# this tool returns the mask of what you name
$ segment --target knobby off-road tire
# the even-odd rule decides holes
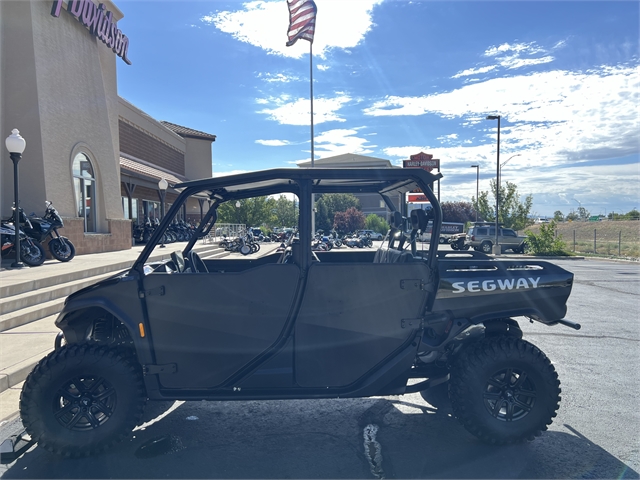
[[[560,384],[556,371],[544,353],[532,344],[517,338],[502,336],[481,340],[464,351],[451,367],[450,396],[454,414],[468,431],[483,441],[492,444],[509,444],[532,440],[546,430],[556,415],[560,399]]]
[[[20,398],[20,410],[22,421],[27,432],[42,447],[56,454],[68,457],[80,457],[105,451],[126,437],[141,419],[146,398],[141,369],[132,355],[122,350],[86,345],[65,345],[40,361],[25,381]]]

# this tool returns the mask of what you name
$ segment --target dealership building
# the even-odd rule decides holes
[[[64,233],[75,245],[78,254],[130,249],[132,223],[159,217],[160,199],[164,197],[168,208],[178,194],[170,186],[183,181],[209,177],[212,173],[212,145],[215,135],[154,119],[118,95],[116,68],[126,68],[133,60],[128,57],[129,39],[116,23],[124,16],[113,2],[106,0],[98,4],[88,0],[0,0],[0,133],[5,139],[15,127],[26,141],[26,148],[19,163],[19,200],[25,213],[43,214],[46,200],[51,200],[65,221]],[[14,197],[14,166],[3,144],[0,168],[0,213],[3,218],[10,216]],[[192,198],[182,210],[181,218],[199,221],[206,199]],[[163,178],[170,185],[166,192],[159,189]]]

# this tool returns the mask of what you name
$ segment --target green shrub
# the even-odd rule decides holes
[[[365,228],[369,230],[373,230],[375,232],[380,233],[385,236],[389,229],[389,224],[381,217],[375,214],[371,214],[366,217],[365,222]]]
[[[562,236],[557,236],[557,224],[555,220],[553,220],[547,224],[541,224],[539,231],[537,234],[531,231],[526,231],[527,238],[528,252],[537,255],[569,255],[566,251],[566,246],[562,239]]]

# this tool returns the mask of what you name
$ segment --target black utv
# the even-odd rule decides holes
[[[477,252],[437,251],[443,214],[431,188],[438,176],[419,169],[276,169],[176,184],[181,193],[131,269],[70,295],[55,324],[61,331],[55,350],[38,364],[25,381],[20,400],[20,414],[26,431],[41,447],[65,456],[81,456],[100,452],[126,437],[140,421],[147,400],[237,400],[342,398],[396,395],[421,391],[427,399],[430,389],[447,384],[453,412],[467,430],[488,443],[505,444],[530,440],[548,428],[560,405],[560,383],[551,361],[536,347],[523,339],[517,316],[549,325],[580,326],[563,318],[574,276],[553,264],[529,259],[502,260]],[[299,235],[291,236],[285,250],[256,258],[231,255],[221,259],[202,259],[192,248],[215,227],[218,207],[226,202],[283,193],[295,194],[299,200]],[[312,197],[330,193],[379,194],[389,210],[392,225],[380,249],[312,252]],[[170,260],[149,264],[148,258],[188,198],[206,195],[211,205],[185,249],[171,253]],[[406,219],[397,210],[406,192],[421,189],[433,206],[429,214],[417,209]],[[428,226],[432,231],[430,244],[415,241]]]

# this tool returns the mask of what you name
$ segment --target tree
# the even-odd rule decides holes
[[[343,234],[349,232],[353,232],[364,228],[365,222],[365,218],[363,213],[354,207],[350,207],[344,212],[336,212],[334,218],[334,224],[333,226],[339,233]]]
[[[315,226],[316,230],[323,230],[325,233],[331,230],[333,223],[329,220],[327,206],[325,202],[321,201],[316,201]]]
[[[513,182],[506,182],[506,186],[501,186],[499,195],[500,201],[499,223],[503,223],[506,228],[511,228],[515,230],[521,230],[534,222],[529,217],[532,206],[533,199],[531,195],[525,197],[524,202],[520,202],[517,187]],[[479,216],[488,222],[495,222],[496,217],[495,212],[496,184],[496,180],[491,180],[490,185],[493,199],[490,203],[489,196],[489,192],[484,191],[480,193],[478,201],[474,203],[474,207],[478,209]]]
[[[572,210],[571,212],[566,215],[565,220],[568,221],[577,221],[579,218],[578,214],[574,211]]]
[[[330,230],[334,222],[334,217],[336,212],[344,212],[353,207],[360,211],[360,203],[358,198],[350,194],[323,194],[316,201],[315,207],[317,212],[320,212],[321,210],[326,208],[326,229]],[[316,215],[316,225],[318,225],[318,215]],[[323,217],[320,221],[324,221]]]
[[[379,216],[375,214],[371,214],[366,217],[365,222],[365,228],[384,235],[388,232],[389,228],[389,224],[384,219]]]
[[[277,200],[276,198],[273,213],[273,218],[271,224],[278,227],[293,227],[298,225],[298,213],[295,202],[282,195],[281,194]]]
[[[541,224],[539,232],[536,234],[530,231],[526,231],[527,239],[527,244],[529,252],[538,255],[566,255],[565,249],[566,247],[562,239],[562,237],[557,235],[557,224],[555,220],[553,220],[547,224]]]
[[[290,226],[297,225],[297,212],[294,211],[294,203],[283,196],[277,199],[267,196],[263,196],[233,201],[229,201],[222,204],[218,209],[218,223],[230,223],[243,224],[249,226],[260,226],[264,225],[285,226]],[[238,202],[239,206],[235,206]]]
[[[587,221],[590,217],[590,212],[580,205],[577,212],[579,218],[583,221]]]
[[[476,211],[473,204],[474,203],[458,201],[459,202],[445,202],[441,203],[441,207],[443,215],[443,222],[463,223],[475,221],[476,217]]]
[[[560,222],[564,221],[564,214],[560,211],[559,210],[554,212],[554,219],[556,222]]]

